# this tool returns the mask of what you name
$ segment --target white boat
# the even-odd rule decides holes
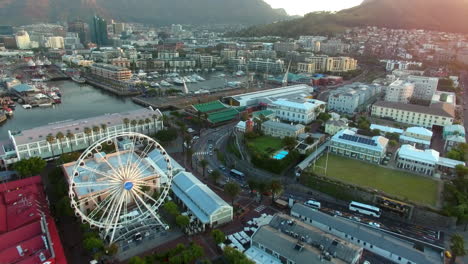
[[[181,79],[177,77],[176,77],[172,79],[173,83],[176,85],[184,85],[184,80]]]
[[[160,85],[156,82],[151,82],[150,85],[152,87],[160,87]]]
[[[163,79],[160,83],[161,86],[167,87],[172,86],[170,83],[164,80]]]
[[[29,104],[25,104],[21,106],[25,109],[30,109],[33,107]]]
[[[191,75],[192,78],[198,81],[204,81],[206,80],[202,77],[196,74]]]
[[[226,75],[222,73],[216,76],[214,77],[217,78],[224,78]]]
[[[52,103],[45,103],[43,104],[39,104],[39,107],[51,107],[52,105]]]

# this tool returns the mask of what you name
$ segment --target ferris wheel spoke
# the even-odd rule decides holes
[[[115,185],[115,182],[82,182],[78,183],[74,183],[74,187],[76,188],[83,187],[102,186]]]
[[[158,202],[150,196],[148,195],[144,192],[139,189],[135,188],[136,192],[140,193],[145,196],[145,197],[149,199],[156,204]]]
[[[104,211],[99,220],[99,221],[105,225],[106,225],[106,229],[108,228],[107,225],[107,221],[105,222],[103,223],[103,220],[106,218],[104,217],[108,218],[110,213],[108,212],[112,211],[113,205],[114,207],[116,200],[117,202],[118,194],[119,190],[116,190],[116,192],[109,195],[112,195],[110,203],[110,206],[107,206]]]
[[[81,203],[88,202],[90,200],[94,199],[94,197],[99,196],[104,192],[100,191],[98,192],[96,192],[89,194],[85,197],[80,199],[79,202]]]
[[[136,195],[132,190],[130,193],[133,201],[134,201],[137,206],[138,210],[142,213],[140,214],[144,214],[145,213],[142,209],[139,204],[140,203],[138,199],[137,200]]]
[[[96,174],[102,175],[103,176],[109,179],[109,180],[113,180],[117,182],[121,181],[122,180],[110,174],[97,170],[87,166],[83,166],[80,168],[87,170]]]
[[[103,159],[113,172],[116,176],[115,175],[116,180],[122,180],[122,177],[116,168],[114,168],[114,166],[106,159],[108,158],[103,158]],[[120,156],[119,154],[118,156]]]
[[[119,198],[118,205],[116,208],[116,210],[112,218],[110,223],[113,228],[110,240],[112,242],[116,231],[118,226],[120,214],[122,207],[123,203],[124,205],[124,200],[126,196],[127,191],[124,191],[120,196]]]
[[[165,226],[159,218],[159,216],[155,213],[153,208],[151,208],[148,204],[143,201],[141,197],[135,194],[135,195],[141,202],[156,220],[163,226]],[[140,191],[136,189],[134,189],[137,191]],[[139,193],[143,193],[143,194],[145,193],[141,192]],[[152,198],[151,199],[154,201]]]
[[[100,211],[103,211],[103,209],[107,208],[107,207],[111,200],[112,196],[117,190],[114,186],[114,188],[110,190],[108,190],[108,195],[102,200],[100,204],[98,204],[93,198],[93,202],[98,206],[96,208],[92,210],[88,216],[89,218],[93,219],[96,214]],[[104,195],[106,194],[105,192]]]
[[[127,159],[126,166],[126,168],[128,168],[130,164],[132,156],[131,154],[134,153],[135,148],[135,144],[137,136],[133,135],[132,143],[130,147],[129,155]]]
[[[138,170],[139,168],[139,166],[144,158],[146,158],[146,157],[151,149],[152,149],[155,144],[154,142],[151,142],[147,145],[146,145],[144,149],[140,155],[137,154],[137,161],[134,162],[135,166],[133,170]]]

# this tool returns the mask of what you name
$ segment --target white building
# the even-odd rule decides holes
[[[340,119],[336,120],[330,119],[325,124],[325,133],[329,134],[330,135],[334,135],[340,131],[346,129],[348,129],[348,123],[346,119]]]
[[[410,83],[406,82],[402,80],[396,80],[387,87],[385,91],[385,101],[394,102],[405,103],[409,103],[411,98],[412,98],[414,89],[414,85]]]
[[[53,37],[49,37],[47,41],[47,46],[53,49],[63,49],[64,47],[64,38],[59,36],[55,36]]]
[[[286,137],[291,137],[295,138],[300,134],[304,133],[305,129],[304,125],[299,124],[293,125],[269,120],[267,121],[262,123],[262,127],[261,128],[263,133],[270,136],[275,137],[283,138]]]
[[[328,100],[328,110],[332,111],[336,111],[342,113],[352,114],[360,110],[368,105],[368,103],[381,94],[382,90],[381,86],[377,85],[368,85],[360,83],[355,83],[343,86],[331,91]]]
[[[303,101],[295,101],[284,99],[279,99],[274,101],[268,105],[268,109],[275,112],[276,117],[284,121],[295,122],[297,123],[308,124],[315,120],[319,114],[325,111],[325,102],[313,99],[307,99]]]
[[[431,129],[434,125],[441,126],[451,125],[455,117],[455,110],[453,105],[445,103],[434,103],[429,106],[425,106],[390,102],[380,101],[373,104],[371,113],[373,117],[392,120],[401,123],[424,127]]]
[[[410,82],[414,84],[414,87],[413,98],[427,101],[431,101],[437,89],[439,79],[435,77],[431,77],[419,76],[411,75],[406,79]]]
[[[277,88],[259,91],[237,95],[233,96],[229,98],[230,104],[234,106],[245,106],[249,107],[254,106],[261,104],[270,104],[275,101],[282,99],[289,99],[294,100],[298,98],[305,99],[310,96],[314,90],[313,88],[307,85],[301,84],[299,85],[295,85]]]
[[[31,43],[29,35],[26,31],[20,31],[15,34],[16,45],[19,50],[20,49],[30,49],[31,47]]]
[[[401,146],[397,153],[396,159],[398,168],[410,171],[416,173],[433,176],[438,169],[443,170],[453,170],[457,165],[461,165],[465,166],[465,162],[450,159],[446,158],[440,156],[439,152],[432,149],[421,150],[414,147],[414,146],[405,144]]]
[[[201,68],[211,68],[213,65],[213,56],[207,56],[204,55],[200,56],[200,64]]]
[[[430,147],[431,141],[433,134],[433,132],[423,127],[409,127],[404,131],[400,137],[400,142],[406,144],[411,144],[423,149],[427,149]]]

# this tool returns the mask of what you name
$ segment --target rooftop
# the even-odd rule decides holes
[[[290,124],[269,120],[262,123],[262,126],[269,127],[273,127],[279,129],[291,131],[295,132],[304,128],[305,127],[301,124],[292,125]]]
[[[270,104],[273,105],[282,106],[287,107],[305,110],[308,111],[312,110],[321,105],[325,105],[325,102],[324,102],[317,100],[312,99],[304,100],[292,100],[284,99],[280,98],[280,99],[274,101]]]
[[[302,84],[298,85],[295,85],[265,90],[248,93],[237,95],[232,97],[235,101],[239,102],[240,106],[252,105],[256,105],[260,102],[270,103],[277,99],[284,98],[282,99],[289,98],[296,98],[298,97],[303,98],[309,96],[313,92],[313,88],[307,85]]]
[[[421,127],[410,127],[406,129],[405,132],[415,134],[424,136],[428,137],[432,137],[433,136],[433,132],[431,130]]]
[[[105,124],[109,127],[123,124],[123,120],[127,118],[130,120],[136,119],[136,120],[148,118],[152,120],[152,115],[163,116],[159,110],[151,110],[147,108],[140,109],[127,112],[109,114],[77,120],[69,120],[52,123],[47,125],[34,128],[17,132],[11,132],[17,145],[25,144],[40,141],[45,141],[48,134],[56,135],[59,132],[66,134],[68,130],[75,134],[83,132],[86,127],[91,128],[94,126],[101,126],[101,124]]]
[[[462,135],[466,134],[465,133],[465,127],[459,124],[452,124],[454,125],[450,125],[444,126],[443,131],[445,133],[452,133],[457,132]]]
[[[211,112],[217,110],[224,109],[227,107],[218,100],[215,101],[213,101],[205,103],[193,105],[193,106],[196,110],[201,112],[204,113]]]
[[[353,131],[348,129],[345,129],[340,131],[332,137],[332,141],[345,143],[346,144],[350,144],[359,146],[367,149],[376,150],[380,152],[385,150],[389,140],[381,136],[368,137],[366,136],[360,135]]]
[[[212,123],[219,123],[231,120],[237,117],[239,113],[238,111],[232,108],[227,108],[229,109],[222,110],[217,112],[211,113],[208,115],[208,121],[210,121]]]
[[[400,147],[400,148],[398,152],[398,156],[406,159],[422,161],[424,162],[436,164],[438,162],[439,158],[439,152],[436,151],[432,149],[420,150],[411,145],[405,144]]]
[[[210,223],[211,216],[213,216],[218,211],[222,209],[228,209],[232,211],[232,207],[228,204],[209,188],[189,172],[182,171],[173,177],[172,190],[177,197],[182,200],[185,205],[204,223]]]
[[[393,133],[402,134],[404,131],[401,129],[396,128],[392,127],[386,126],[375,124],[371,124],[370,129],[372,130],[377,129],[381,131],[382,132],[389,133]]]
[[[109,64],[99,63],[95,63],[91,66],[104,69],[114,71],[128,71],[128,69],[123,67],[113,65]]]
[[[453,118],[455,117],[455,110],[452,104],[444,103],[433,103],[429,106],[426,106],[411,104],[400,103],[396,102],[378,101],[373,105],[376,106],[400,110],[414,112],[427,114],[446,117]]]

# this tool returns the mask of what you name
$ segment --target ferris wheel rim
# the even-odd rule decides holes
[[[122,133],[112,133],[94,142],[84,150],[73,167],[69,182],[69,190],[68,194],[71,201],[71,205],[75,212],[75,215],[80,216],[83,222],[88,222],[91,226],[103,229],[115,229],[145,219],[150,216],[154,216],[159,222],[157,211],[168,196],[173,177],[173,169],[170,157],[165,149],[154,139],[144,134],[133,132],[124,132]],[[93,158],[92,153],[97,154],[102,148],[102,144],[109,142],[116,144],[116,138],[127,138],[132,139],[132,148],[131,152],[135,152],[135,138],[141,143],[147,140],[148,144],[144,147],[144,151],[151,142],[153,150],[158,150],[162,156],[167,168],[164,172],[167,179],[164,184],[159,184],[158,188],[160,192],[158,198],[153,198],[143,192],[138,188],[133,188],[135,183],[140,187],[144,184],[143,181],[139,182],[136,171],[141,170],[138,166],[148,152],[142,156],[137,155],[139,163],[135,166],[127,157],[127,171],[124,173],[135,173],[132,178],[137,182],[128,181],[124,182],[123,189],[128,188],[124,195],[120,194],[119,206],[117,207],[113,204],[117,198],[117,194],[113,194],[108,200],[108,208],[112,203],[111,210],[118,210],[118,212],[113,218],[103,221],[102,217],[98,220],[94,219],[89,212],[87,213],[83,212],[80,207],[83,201],[79,197],[75,190],[79,184],[74,179],[80,176],[79,168],[83,168],[87,159]],[[123,206],[128,206],[128,204],[123,205],[123,196],[127,200],[129,194],[136,196],[131,199],[137,204],[138,208],[133,209],[142,213],[130,220],[127,216],[125,221],[116,218],[122,216],[121,211]],[[121,183],[124,179],[117,176],[99,172],[103,177],[109,177],[110,182],[101,185],[109,185]],[[104,192],[116,192],[113,186],[112,188],[93,192],[91,197],[101,196]],[[100,206],[100,203],[104,203],[109,195],[97,203],[93,198],[88,201],[96,204],[96,208]],[[105,161],[114,172],[116,172],[109,162]],[[92,171],[89,167],[84,170]],[[148,200],[152,200],[151,205]],[[97,148],[101,145],[101,149]],[[117,148],[116,151],[121,152]],[[135,167],[132,171],[131,167]],[[105,210],[102,214],[106,214]],[[118,158],[121,158],[119,153]],[[98,209],[103,211],[103,208]],[[140,206],[143,206],[143,210]]]

